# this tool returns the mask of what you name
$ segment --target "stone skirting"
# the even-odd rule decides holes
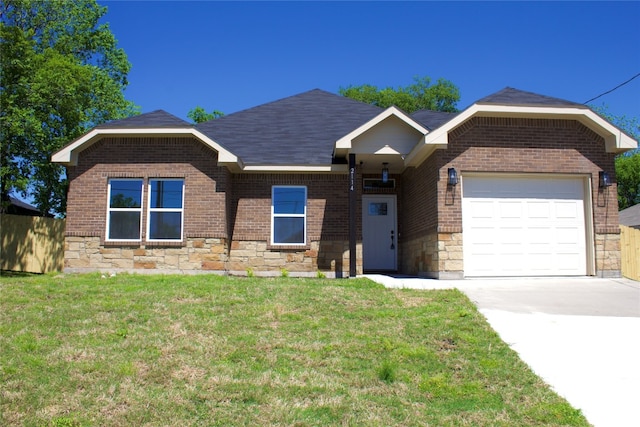
[[[413,239],[403,244],[403,259],[401,264],[402,272],[410,274],[442,279],[459,279],[463,278],[464,267],[463,262],[462,233],[441,233],[432,232],[423,237]]]
[[[236,275],[275,276],[288,275],[296,277],[316,277],[320,275],[333,278],[348,277],[349,267],[349,260],[348,241],[312,241],[309,246],[298,249],[289,247],[282,249],[275,247],[269,247],[265,241],[234,241],[231,245],[228,267],[229,274]],[[357,271],[360,275],[362,271],[361,249],[359,250]]]
[[[595,234],[595,247],[596,275],[599,277],[621,277],[621,258],[620,233],[611,233],[607,234]]]
[[[125,272],[148,273],[203,272],[222,273],[226,272],[227,252],[227,246],[226,239],[216,238],[189,238],[184,246],[177,247],[111,246],[106,247],[101,244],[100,237],[79,237],[67,236],[65,240],[65,271],[72,272],[104,271],[111,272]]]
[[[95,271],[110,272],[155,273],[211,273],[240,275],[310,277],[348,277],[349,267],[348,241],[313,242],[308,246],[299,249],[288,247],[284,249],[269,248],[266,241],[235,241],[229,246],[225,238],[188,238],[183,246],[161,247],[102,245],[100,237],[87,237],[67,236],[65,240],[65,258],[64,263],[66,272],[90,272]],[[357,273],[362,274],[362,251],[360,243],[358,247],[358,258]]]

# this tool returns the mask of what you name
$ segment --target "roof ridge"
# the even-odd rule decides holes
[[[114,120],[100,124],[96,128],[140,127],[193,127],[192,124],[162,109],[158,109],[153,111],[134,115],[120,119]]]
[[[350,102],[372,106],[378,108],[382,111],[385,109],[373,105],[334,93],[319,88],[316,88],[281,98],[235,112],[213,120],[218,120],[225,119],[229,117],[232,117],[237,114],[272,106],[274,104],[289,101],[296,98],[300,99],[312,94],[317,93],[326,96],[334,97],[336,99],[342,99],[346,102]]]
[[[569,106],[578,107],[588,109],[589,107],[579,103],[560,98],[544,95],[529,91],[526,91],[508,86],[494,93],[484,97],[476,101],[472,104],[496,104],[519,105],[542,105]]]

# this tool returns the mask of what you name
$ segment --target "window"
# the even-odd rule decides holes
[[[147,229],[147,239],[151,241],[167,241],[182,240],[184,188],[184,181],[180,179],[149,179],[149,203]]]
[[[142,179],[114,179],[109,181],[108,190],[108,201],[109,199],[107,226],[107,240],[139,241],[141,237],[142,192],[143,184]]]
[[[281,245],[306,245],[306,214],[307,192],[306,187],[300,186],[274,186],[272,189],[272,225],[271,238],[272,244]]]

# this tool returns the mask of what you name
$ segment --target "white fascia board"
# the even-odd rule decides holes
[[[110,136],[140,136],[144,135],[155,136],[186,136],[190,135],[195,137],[208,146],[218,152],[218,159],[219,163],[242,166],[240,160],[236,156],[196,129],[190,128],[136,128],[132,129],[122,128],[96,128],[71,143],[52,155],[52,162],[72,166],[77,164],[78,153],[89,147],[101,139]]]
[[[619,153],[638,148],[638,142],[588,108],[571,107],[520,106],[484,104],[474,104],[442,126],[430,132],[425,137],[405,158],[405,166],[416,166],[433,152],[432,146],[443,149],[448,143],[448,133],[474,116],[487,117],[540,118],[576,120],[604,138],[606,152]]]
[[[389,117],[394,116],[398,118],[416,130],[424,135],[430,132],[425,128],[395,106],[391,106],[372,119],[336,141],[334,148],[334,153],[348,152],[351,148],[352,140],[356,138],[377,125]]]
[[[87,147],[91,145],[95,142],[100,139],[98,129],[94,129],[86,134],[78,138],[74,141],[52,155],[51,162],[58,163],[62,163],[68,165],[75,165],[77,162],[77,150],[87,143]]]
[[[576,120],[604,138],[607,152],[617,153],[626,151],[637,148],[638,142],[623,132],[618,128],[587,107],[551,107],[529,106],[512,106],[484,105],[480,104],[477,112],[479,116],[500,117],[523,117]]]
[[[242,172],[269,172],[292,173],[346,173],[348,170],[348,165],[344,164],[320,165],[257,165],[246,165],[242,168]]]

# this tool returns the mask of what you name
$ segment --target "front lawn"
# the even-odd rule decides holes
[[[550,390],[494,333],[470,301],[459,291],[388,290],[365,279],[337,280],[232,278],[213,276],[145,276],[123,275],[104,278],[98,275],[0,276],[0,425],[49,426],[333,426],[587,426],[582,414]]]

